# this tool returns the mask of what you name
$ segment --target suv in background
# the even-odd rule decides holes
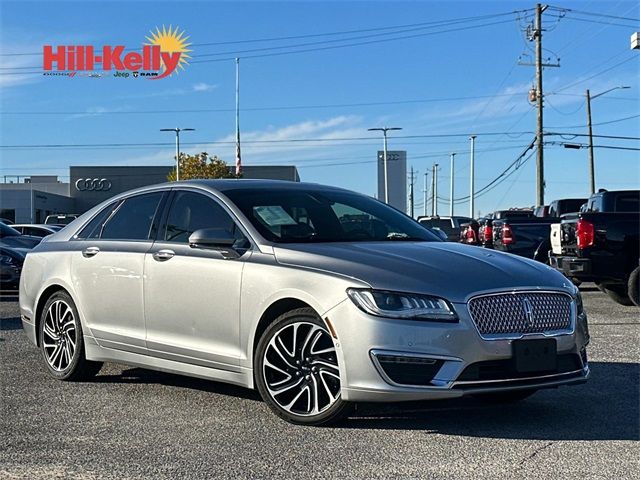
[[[448,241],[458,242],[460,240],[460,236],[462,229],[462,224],[471,222],[473,219],[469,217],[459,216],[448,216],[444,217],[438,216],[421,216],[416,220],[424,226],[433,229],[437,229],[446,233]]]

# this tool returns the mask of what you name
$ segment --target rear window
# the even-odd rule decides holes
[[[640,193],[631,193],[629,194],[622,194],[617,196],[615,204],[615,212],[640,212]]]

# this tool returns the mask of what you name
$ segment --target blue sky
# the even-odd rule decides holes
[[[302,180],[337,185],[373,195],[376,189],[375,157],[382,140],[366,128],[384,125],[404,127],[403,131],[390,140],[390,149],[407,149],[408,161],[418,172],[416,207],[421,211],[423,175],[435,161],[440,164],[439,191],[449,197],[449,152],[456,152],[455,198],[467,196],[469,180],[469,143],[466,136],[433,138],[420,135],[508,132],[501,135],[479,136],[476,142],[476,190],[484,186],[515,160],[532,138],[535,127],[535,111],[526,100],[534,75],[534,68],[515,64],[532,46],[521,30],[532,17],[518,19],[515,14],[438,28],[404,27],[407,32],[373,37],[369,35],[393,32],[386,27],[505,13],[533,7],[531,2],[254,2],[0,2],[0,88],[0,145],[172,142],[174,138],[158,129],[175,126],[196,128],[182,137],[185,152],[207,151],[233,163],[234,145],[210,143],[234,139],[234,60],[190,64],[180,74],[156,81],[128,78],[53,78],[40,75],[6,75],[35,66],[41,70],[42,55],[13,56],[6,53],[41,52],[43,44],[124,45],[137,49],[152,29],[171,24],[185,30],[194,44],[215,43],[371,29],[367,32],[277,41],[193,46],[193,61],[241,56],[241,121],[244,164],[297,164]],[[572,9],[559,19],[557,10],[545,12],[545,57],[560,58],[561,68],[545,68],[545,130],[585,134],[584,90],[589,87],[593,94],[624,84],[633,88],[614,91],[592,101],[595,135],[639,136],[639,50],[629,50],[629,36],[640,27],[640,22],[586,14],[594,13],[639,19],[640,9],[636,1],[568,1],[556,6]],[[0,175],[68,174],[68,165],[155,165],[172,163],[173,146],[148,146],[119,148],[1,149]],[[588,194],[587,149],[569,150],[557,144],[545,147],[546,200]],[[535,201],[535,155],[507,180],[475,201],[478,214],[509,206],[528,206]],[[640,187],[640,151],[595,149],[597,187],[612,189]],[[301,49],[400,37],[412,38],[279,56],[244,58],[250,55],[284,50],[236,53],[241,50],[314,43]],[[596,145],[640,148],[639,141],[597,138]],[[200,110],[225,110],[202,113],[138,113],[151,110]],[[494,22],[499,24],[433,35],[436,31]],[[585,138],[553,137],[548,141],[585,142]],[[456,213],[467,214],[468,204],[458,203]],[[371,139],[338,142],[331,139],[363,137]],[[294,139],[319,139],[323,142],[288,142]],[[439,203],[439,213],[448,212],[448,202]],[[232,53],[206,57],[195,56],[223,52]],[[279,143],[259,143],[263,140],[284,140]],[[20,116],[9,112],[39,112]],[[381,102],[388,105],[353,105]],[[628,120],[598,125],[631,116]]]

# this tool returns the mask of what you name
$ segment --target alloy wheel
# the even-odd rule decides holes
[[[73,310],[69,304],[62,300],[57,300],[49,306],[44,319],[42,343],[43,342],[45,357],[50,367],[57,372],[61,372],[67,369],[71,363],[76,349],[77,340],[76,329],[76,322]]]
[[[311,416],[320,414],[330,408],[340,397],[340,378],[335,347],[327,330],[314,323],[301,321],[287,325],[276,332],[270,340],[264,352],[262,373],[268,393],[275,402],[288,413],[299,416]]]

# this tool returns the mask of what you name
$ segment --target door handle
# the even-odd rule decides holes
[[[82,253],[85,258],[89,258],[94,256],[100,252],[100,248],[93,246],[89,247],[87,247]]]
[[[165,261],[171,259],[175,254],[175,252],[169,249],[163,249],[156,252],[152,255],[155,260],[158,261]]]

